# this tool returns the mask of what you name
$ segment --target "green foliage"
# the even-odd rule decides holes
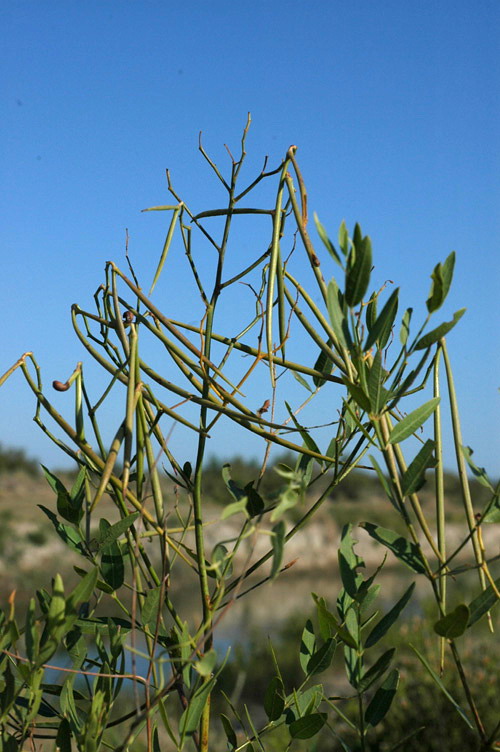
[[[334,604],[313,592],[316,613],[301,626],[291,672],[271,643],[255,709],[226,699],[219,726],[230,750],[277,749],[384,749],[400,697],[402,669],[393,639],[415,586],[382,596],[378,578],[387,554],[399,566],[404,563],[432,594],[438,658],[414,651],[433,684],[432,703],[443,703],[468,730],[478,750],[493,749],[499,729],[481,707],[460,655],[466,635],[481,628],[500,598],[496,558],[486,553],[482,525],[498,524],[498,489],[464,448],[446,339],[465,311],[428,329],[433,315],[442,307],[452,282],[455,254],[435,266],[423,321],[409,308],[397,323],[399,292],[372,289],[373,255],[371,241],[356,223],[351,236],[343,221],[336,250],[320,222],[316,225],[327,256],[317,254],[307,228],[307,196],[293,146],[278,166],[240,186],[249,120],[238,159],[232,158],[226,178],[200,145],[200,150],[227,195],[223,206],[194,213],[167,180],[174,204],[149,209],[171,214],[166,239],[151,285],[141,284],[127,254],[128,273],[108,261],[104,280],[94,296],[95,312],[72,306],[72,325],[83,346],[110,379],[102,394],[93,396],[79,362],[66,382],[54,381],[57,403],[47,396],[34,355],[26,352],[1,380],[20,369],[36,399],[35,422],[79,467],[72,486],[46,468],[44,474],[55,497],[53,508],[39,504],[61,542],[77,559],[78,584],[71,590],[55,572],[49,588],[39,588],[21,619],[16,616],[15,593],[0,618],[0,748],[35,748],[40,730],[61,749],[88,752],[164,748],[205,752],[214,747],[214,714],[225,679],[225,658],[213,646],[221,618],[229,618],[235,600],[283,575],[286,548],[330,498],[336,501],[351,477],[371,487],[355,468],[371,468],[396,524],[385,528],[381,511],[359,528],[359,535],[381,547],[381,565],[368,575],[351,524],[345,525],[337,549],[341,587]],[[252,467],[236,462],[215,468],[207,459],[207,440],[219,420],[229,420],[262,440],[263,462]],[[183,321],[169,318],[152,299],[177,243],[182,246],[196,300]],[[460,543],[448,536],[449,509],[445,503],[441,413],[449,401],[462,507],[458,521]],[[247,258],[233,238],[233,225],[257,214],[272,219],[258,258]],[[123,408],[109,442],[101,409],[111,393],[121,394]],[[172,423],[191,434],[190,458],[174,456],[169,440]],[[401,723],[391,749],[418,738],[422,719],[409,714],[411,728]],[[309,422],[307,405],[323,398],[327,439]],[[247,198],[262,181],[274,186],[275,201],[257,208]],[[341,653],[347,683],[332,695],[326,683]],[[447,654],[465,696],[450,691],[441,676]],[[467,462],[487,498],[477,514],[467,476]],[[198,603],[187,608],[185,577],[197,582]],[[212,277],[196,261],[208,246],[215,262]],[[423,505],[422,488],[433,475],[432,516]],[[461,585],[470,573],[476,580],[473,598],[465,604]],[[259,408],[245,396],[254,377],[263,399]],[[48,680],[49,661],[69,667],[53,684]],[[219,519],[208,519],[207,496],[222,503]],[[288,455],[267,473],[270,446]],[[255,685],[259,678],[258,645],[247,668]],[[447,400],[442,399],[441,358],[445,363]],[[407,409],[407,398],[424,391],[418,406]],[[207,528],[216,525],[211,551],[207,551]],[[61,406],[73,397],[70,420]],[[166,491],[163,470],[176,487]],[[307,400],[293,402],[296,388]]]

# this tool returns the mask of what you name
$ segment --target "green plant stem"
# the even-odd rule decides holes
[[[462,493],[462,497],[473,548],[477,564],[480,583],[483,590],[487,587],[483,568],[485,564],[483,552],[478,537],[467,474],[466,464],[462,449],[463,443],[455,388],[452,369],[447,350],[445,339],[442,339],[440,344],[443,355],[448,385],[448,390],[454,442],[457,466]],[[493,631],[491,616],[488,612],[489,630]]]
[[[444,485],[444,472],[442,438],[441,407],[439,403],[434,413],[434,432],[436,467],[434,472],[436,504],[437,538],[438,548],[440,553],[441,563],[446,562],[446,527]],[[441,613],[446,613],[446,573],[443,568],[438,579],[439,599]],[[440,387],[439,370],[441,349],[439,346],[434,363],[434,397],[440,397]],[[444,670],[445,646],[445,638],[441,636],[439,640],[440,646],[440,673],[442,674]]]

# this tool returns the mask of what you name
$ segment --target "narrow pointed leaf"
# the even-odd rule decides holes
[[[391,648],[382,654],[372,666],[364,674],[358,684],[357,688],[359,692],[365,692],[370,686],[381,678],[388,668],[396,651],[396,648]]]
[[[436,460],[434,456],[435,442],[429,438],[425,443],[420,450],[403,475],[401,482],[401,488],[403,496],[409,496],[419,490],[425,482],[425,470],[436,466]]]
[[[366,649],[376,644],[388,631],[397,620],[411,598],[415,587],[415,582],[413,582],[389,612],[382,617],[369,634],[365,642],[365,647]]]
[[[370,279],[372,264],[372,251],[370,238],[367,236],[356,243],[356,231],[355,234],[355,259],[353,264],[347,269],[345,296],[347,305],[351,307],[357,306],[362,300],[368,287]]]
[[[308,619],[302,632],[299,658],[301,667],[305,675],[307,675],[309,662],[314,652],[316,641],[315,635],[311,620]]]
[[[393,700],[398,688],[399,680],[399,673],[397,669],[393,669],[382,684],[378,689],[366,709],[365,714],[365,721],[374,728],[385,716],[390,708]]]
[[[333,638],[329,638],[318,650],[313,653],[307,665],[307,674],[310,675],[318,674],[323,672],[329,668],[333,659],[337,643]]]
[[[314,365],[314,370],[318,371],[323,374],[330,375],[332,371],[333,367],[333,361],[321,350],[317,359]],[[325,383],[326,379],[317,376],[313,376],[313,382],[315,387],[321,387]],[[329,341],[327,345],[331,346],[331,341]]]
[[[329,237],[324,227],[320,221],[316,213],[314,213],[314,220],[318,234],[329,253],[334,260],[337,262],[342,269],[343,267],[341,259]]]
[[[179,723],[179,731],[183,736],[193,734],[198,728],[202,713],[208,698],[217,680],[213,678],[207,682],[203,683],[190,700],[188,705],[182,714]]]
[[[386,403],[388,395],[387,391],[383,386],[385,376],[385,372],[382,366],[382,355],[381,350],[377,350],[373,363],[370,369],[368,380],[368,389],[372,414],[376,415],[380,414]]]
[[[440,340],[454,327],[466,311],[466,309],[462,308],[454,314],[453,318],[450,322],[445,322],[433,330],[422,336],[415,346],[415,350],[426,349]]]
[[[389,439],[389,443],[394,444],[399,443],[410,436],[423,425],[424,422],[432,415],[440,401],[440,397],[435,397],[422,405],[403,418],[400,422],[395,425],[390,434]]]
[[[102,533],[99,538],[99,547],[101,548],[114,542],[132,526],[136,519],[141,515],[138,511],[120,520],[116,523],[108,527],[104,527]]]
[[[229,744],[233,748],[237,746],[237,737],[230,720],[225,714],[221,713],[220,717],[224,731],[226,735],[227,740]]]
[[[292,374],[294,378],[298,381],[298,383],[310,393],[313,391],[310,386],[304,378],[296,371],[292,370]]]
[[[333,278],[328,285],[327,292],[327,307],[331,324],[341,346],[347,349],[351,342],[347,322],[339,301],[339,289],[335,280]]]
[[[409,337],[410,331],[410,323],[413,310],[412,308],[407,308],[402,318],[401,323],[401,327],[399,337],[401,344],[405,346]]]
[[[368,522],[364,522],[359,525],[366,530],[371,537],[392,551],[394,555],[404,563],[412,570],[418,573],[422,574],[426,572],[424,564],[418,548],[413,542],[409,541],[401,535],[393,531],[381,527]]]
[[[398,302],[399,288],[396,288],[388,299],[378,317],[370,329],[366,342],[363,349],[367,352],[377,341],[381,350],[384,348],[388,341],[398,309]]]
[[[368,413],[369,413],[371,409],[371,405],[370,400],[368,396],[360,385],[355,384],[351,382],[345,377],[343,377],[343,381],[347,388],[350,395],[360,409]]]
[[[467,626],[470,627],[495,606],[500,602],[497,593],[500,589],[500,576],[495,581],[496,592],[492,585],[488,587],[472,600],[468,607],[470,613]]]
[[[323,727],[327,719],[327,713],[313,713],[302,717],[292,722],[289,727],[289,733],[293,739],[309,739],[316,735]]]
[[[282,563],[285,538],[285,522],[282,520],[273,527],[272,531],[273,535],[272,540],[272,548],[273,554],[270,578],[273,579],[277,576]]]
[[[426,659],[417,649],[417,648],[410,643],[410,646],[417,656],[443,694],[444,694],[451,703],[470,729],[474,730],[474,727],[465,713],[446,688],[442,681],[432,668]]]
[[[276,721],[282,714],[285,706],[284,693],[284,688],[283,683],[280,677],[276,676],[271,681],[266,690],[264,697],[264,709],[269,721]]]

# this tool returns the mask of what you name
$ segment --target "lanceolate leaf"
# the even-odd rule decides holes
[[[395,556],[405,563],[409,568],[418,573],[425,573],[425,569],[423,561],[417,546],[412,542],[395,532],[381,527],[368,522],[364,522],[359,525],[366,530],[370,536],[393,552]]]
[[[399,336],[401,344],[404,346],[406,345],[409,336],[410,330],[410,323],[413,310],[412,308],[408,308],[405,312],[402,318],[401,323],[400,335]]]
[[[364,347],[364,351],[368,350],[378,341],[379,346],[382,350],[386,345],[390,335],[398,309],[398,302],[399,288],[396,288],[391,295],[385,304],[380,314],[370,330]]]
[[[352,383],[346,378],[342,378],[345,384],[351,397],[362,410],[368,413],[370,412],[371,406],[370,400],[364,391],[361,386]]]
[[[323,243],[334,260],[343,268],[342,262],[340,257],[332,243],[324,227],[320,221],[316,213],[314,213],[314,219],[317,231]]]
[[[453,318],[450,322],[445,322],[433,330],[422,336],[415,346],[415,350],[426,349],[441,339],[453,328],[464,314],[466,309],[462,308],[454,314]]]
[[[461,707],[454,699],[448,691],[442,681],[432,668],[424,656],[410,643],[410,646],[417,656],[443,694],[446,696],[466,723],[470,729],[474,729],[473,725]]]
[[[394,444],[402,441],[412,435],[432,414],[440,402],[440,397],[435,397],[422,405],[408,415],[395,425],[390,434],[389,443]]]
[[[280,677],[276,676],[271,681],[266,690],[264,697],[264,709],[269,720],[270,721],[275,721],[282,715],[285,703],[284,696],[284,688],[283,683]]]
[[[331,324],[341,346],[348,349],[351,341],[347,323],[345,316],[339,301],[339,289],[335,280],[333,278],[328,285],[327,292],[327,307]]]
[[[365,713],[365,721],[373,727],[377,725],[385,716],[390,708],[398,687],[399,681],[399,672],[395,669],[393,669],[379,688],[367,707]]]
[[[346,288],[345,292],[346,302],[348,306],[353,307],[357,306],[362,300],[368,287],[370,279],[372,264],[372,251],[370,238],[367,236],[357,243],[355,233],[355,259],[353,264],[348,266],[346,277]]]
[[[273,535],[272,540],[272,545],[273,555],[271,571],[271,579],[274,579],[277,575],[281,566],[285,539],[285,524],[283,519],[274,526],[272,531]]]
[[[236,734],[233,728],[229,718],[225,715],[221,713],[220,717],[229,745],[233,747],[233,748],[237,746],[237,739]]]
[[[197,730],[206,701],[216,682],[216,678],[212,678],[207,682],[203,683],[190,700],[179,721],[179,728],[180,732],[183,736],[192,734]]]
[[[377,415],[381,412],[386,402],[388,394],[387,390],[383,386],[385,376],[385,372],[382,366],[382,351],[378,349],[369,372],[368,381],[368,388],[372,414]]]
[[[119,545],[115,539],[113,542],[100,547],[101,559],[101,570],[104,581],[115,590],[119,589],[123,585],[125,573],[123,557]],[[99,527],[100,539],[104,540],[112,527],[107,520],[101,518]]]
[[[100,548],[109,545],[114,542],[127,530],[132,526],[136,519],[140,516],[140,512],[136,512],[122,519],[113,525],[108,527],[104,527],[99,539],[99,544]]]
[[[289,727],[290,736],[294,739],[309,739],[316,735],[326,723],[327,717],[327,713],[313,713],[302,717],[292,722]]]
[[[388,668],[395,653],[396,648],[391,648],[381,655],[373,665],[363,676],[359,682],[357,688],[359,692],[364,692],[376,681],[381,678]]]
[[[448,294],[452,279],[455,261],[455,252],[452,252],[445,261],[443,265],[441,263],[437,264],[431,276],[432,282],[430,295],[426,303],[429,313],[436,311],[441,307]]]
[[[328,376],[332,371],[333,367],[333,361],[321,350],[319,355],[314,365],[315,370]],[[316,387],[320,387],[325,383],[325,379],[317,376],[313,376],[313,382]],[[331,341],[329,341],[327,345],[331,346]]]
[[[470,613],[467,625],[467,628],[471,626],[496,605],[500,602],[497,594],[500,590],[500,576],[495,581],[495,586],[497,593],[491,585],[483,591],[469,604],[468,608]]]
[[[307,676],[308,670],[308,663],[314,652],[316,640],[311,620],[308,619],[303,630],[301,639],[299,659],[303,671]]]
[[[377,623],[368,636],[365,642],[365,648],[368,648],[376,644],[388,631],[397,620],[411,598],[416,584],[413,582],[398,601],[382,619]]]
[[[435,467],[436,461],[434,456],[435,442],[429,438],[422,447],[419,452],[405,472],[401,482],[401,488],[404,496],[409,496],[419,490],[423,485],[425,481],[425,472],[427,468]]]
[[[315,651],[308,662],[307,669],[307,673],[311,675],[322,673],[330,667],[335,651],[337,642],[333,638],[329,638],[317,651]]]

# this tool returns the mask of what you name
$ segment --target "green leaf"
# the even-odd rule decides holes
[[[273,553],[271,571],[270,576],[271,580],[276,577],[280,569],[283,557],[283,553],[285,540],[285,524],[283,519],[272,528],[272,549]]]
[[[314,220],[318,234],[329,253],[334,260],[343,268],[342,262],[340,257],[328,236],[326,231],[324,227],[321,223],[316,213],[314,213]]]
[[[392,293],[383,308],[380,314],[369,331],[369,333],[365,344],[363,350],[368,351],[377,341],[380,349],[384,348],[388,342],[397,312],[398,308],[398,302],[399,288],[396,288]]]
[[[308,739],[318,734],[323,727],[327,720],[327,713],[311,713],[300,718],[292,722],[289,727],[289,733],[293,739]]]
[[[36,658],[38,651],[39,636],[35,621],[35,610],[36,606],[34,598],[31,598],[26,612],[25,633],[26,654],[29,661],[33,662]]]
[[[376,644],[388,631],[397,620],[411,598],[415,587],[415,581],[408,588],[403,595],[384,617],[377,623],[368,636],[365,642],[365,650]]]
[[[294,378],[298,381],[298,383],[310,393],[314,392],[313,391],[310,386],[307,382],[297,371],[293,370],[292,369],[292,374]]]
[[[316,639],[312,623],[310,619],[308,619],[302,632],[300,647],[300,652],[299,656],[300,664],[304,674],[308,675],[308,664],[314,652],[316,641]]]
[[[362,579],[359,575],[356,570],[361,567],[365,566],[363,559],[358,556],[354,550],[355,541],[352,536],[352,524],[344,525],[341,535],[341,542],[338,551],[339,568],[343,586],[348,594],[353,598],[356,596],[360,582]]]
[[[489,480],[487,473],[484,467],[478,467],[472,459],[473,450],[467,446],[462,446],[461,449],[464,456],[472,472],[480,484],[484,486],[490,490],[490,491],[494,492],[493,486]]]
[[[283,683],[280,677],[277,676],[272,679],[267,688],[264,697],[264,709],[269,721],[276,721],[282,714],[285,706],[284,693],[284,688]]]
[[[349,250],[350,243],[348,231],[344,220],[342,220],[339,228],[338,235],[338,239],[339,247],[346,256]]]
[[[312,592],[311,594],[317,606],[318,620],[322,637],[327,639],[330,637],[335,636],[349,647],[357,650],[357,643],[347,628],[339,623],[333,614],[326,607],[325,599]]]
[[[353,383],[346,378],[348,377],[342,377],[343,382],[346,386],[351,397],[359,408],[365,412],[369,413],[371,409],[370,399],[364,391],[362,387]]]
[[[410,332],[410,323],[413,310],[412,308],[407,308],[402,318],[399,338],[402,345],[405,346],[407,342]]]
[[[474,730],[474,727],[461,707],[454,699],[448,691],[442,681],[432,668],[423,655],[410,643],[410,646],[428,672],[431,677],[442,692],[452,704],[456,710],[471,730]]]
[[[56,747],[59,752],[72,752],[71,730],[69,721],[65,718],[63,718],[60,723],[56,737]]]
[[[77,524],[83,515],[83,499],[80,494],[76,494],[74,500],[62,482],[62,481],[43,465],[42,468],[46,479],[51,487],[57,495],[57,510],[60,516],[68,522]]]
[[[352,250],[348,262],[348,267],[346,275],[346,282],[345,297],[347,305],[352,308],[358,305],[362,300],[365,294],[369,284],[371,274],[372,262],[372,251],[370,238],[367,236],[360,241],[356,242],[356,230],[355,232],[355,255]],[[354,263],[351,262],[354,255]]]
[[[326,353],[321,349],[319,355],[314,365],[314,370],[318,371],[323,374],[330,375],[332,371],[333,367],[333,362],[329,356],[325,354]],[[325,383],[326,379],[317,376],[313,376],[313,382],[315,387],[319,388]],[[331,346],[331,341],[328,341],[328,345]]]
[[[323,672],[329,668],[333,659],[337,643],[333,638],[329,638],[318,650],[316,650],[310,658],[307,665],[307,674],[310,675],[318,674]]]
[[[84,576],[69,596],[67,600],[67,604],[66,608],[68,613],[72,611],[76,611],[76,607],[80,604],[88,601],[96,586],[98,578],[98,568],[94,566],[94,568],[84,575]]]
[[[327,294],[327,307],[330,320],[333,329],[338,339],[341,346],[348,349],[351,343],[351,339],[346,319],[341,305],[339,301],[339,297],[340,291],[334,278],[328,283]]]
[[[212,648],[199,660],[194,663],[194,668],[201,676],[206,677],[210,676],[213,672],[214,669],[217,662],[217,654],[216,650]]]
[[[285,400],[285,405],[290,416],[295,426],[299,432],[302,439],[306,447],[315,452],[321,454],[318,447],[316,443],[310,434],[297,420],[289,404]]]
[[[364,522],[359,525],[367,531],[370,536],[393,552],[395,556],[399,559],[415,572],[422,574],[426,572],[422,557],[417,546],[412,542],[395,532],[381,527],[368,522]]]
[[[399,673],[397,669],[393,669],[382,684],[377,690],[374,696],[367,707],[365,713],[365,719],[366,723],[374,727],[385,717],[391,705],[398,688],[399,680]]]
[[[462,308],[454,314],[453,318],[450,322],[445,322],[436,328],[420,338],[420,339],[415,346],[415,350],[426,349],[444,337],[457,323],[466,311],[466,309]]]
[[[239,501],[246,497],[244,490],[237,485],[231,476],[231,465],[228,463],[224,463],[222,470],[222,476],[225,484],[229,492],[235,501]]]
[[[162,590],[161,585],[153,588],[148,589],[145,600],[144,600],[141,612],[141,620],[143,625],[148,627],[153,634],[156,629],[159,611],[161,611],[161,601],[160,601]]]
[[[101,562],[101,572],[104,580],[114,591],[118,589],[123,585],[125,574],[124,563],[119,544],[114,538],[112,543],[100,546]],[[105,540],[107,535],[112,527],[107,520],[101,519],[99,525],[99,534],[100,540]]]
[[[369,333],[372,329],[377,319],[377,293],[373,292],[366,308],[366,324]]]
[[[386,374],[382,366],[382,354],[380,349],[378,349],[369,372],[368,381],[368,391],[370,400],[371,414],[378,415],[383,409],[387,401],[388,393],[386,389],[384,389],[383,384],[385,380]]]
[[[245,495],[240,501],[233,502],[225,507],[221,514],[221,520],[225,519],[241,512],[247,517],[249,516],[247,509],[247,504],[248,500]]]
[[[389,437],[389,443],[394,444],[399,443],[415,433],[432,414],[440,402],[440,397],[435,397],[422,405],[403,418],[400,422],[395,425],[392,430]]]
[[[429,313],[436,311],[441,307],[445,300],[449,291],[453,275],[455,260],[455,252],[452,252],[443,264],[439,263],[436,266],[431,276],[432,282],[430,295],[426,302]]]
[[[403,496],[409,496],[419,490],[425,482],[425,470],[436,466],[436,461],[434,454],[435,444],[434,440],[428,439],[420,450],[403,475],[401,482],[401,488]]]
[[[198,690],[194,694],[190,700],[188,705],[183,712],[179,721],[179,730],[182,736],[193,734],[198,728],[202,713],[207,701],[208,697],[216,683],[216,679],[212,678],[208,682],[204,682]]]
[[[364,692],[369,689],[370,686],[381,678],[388,668],[396,651],[395,648],[391,648],[382,654],[377,660],[364,674],[358,684],[357,688],[358,692]]]
[[[500,600],[492,585],[490,585],[475,598],[471,602],[468,607],[470,613],[467,627],[471,626],[481,618],[485,614],[493,608]],[[497,592],[500,590],[500,576],[494,581]]]
[[[379,480],[389,500],[394,507],[399,511],[399,509],[394,499],[392,491],[386,478],[380,466],[375,458],[371,455],[368,456],[377,474]]]
[[[136,519],[140,516],[140,512],[135,512],[120,520],[111,526],[106,520],[106,524],[101,531],[101,527],[100,525],[99,546],[100,549],[113,543],[132,526]]]
[[[221,722],[229,745],[233,748],[237,746],[237,737],[229,718],[225,714],[221,713],[220,716]]]
[[[69,548],[81,554],[86,554],[84,543],[84,540],[79,530],[60,522],[56,515],[49,509],[42,505],[37,505],[47,516],[53,525],[58,535]]]
[[[224,578],[232,577],[233,567],[230,558],[229,552],[226,546],[221,543],[217,543],[212,552],[212,565],[216,567],[217,571],[217,576],[219,579],[224,571]]]
[[[434,631],[439,635],[448,639],[453,639],[462,635],[465,631],[469,622],[470,614],[469,608],[464,604],[460,604],[451,612],[438,620],[434,625]]]

